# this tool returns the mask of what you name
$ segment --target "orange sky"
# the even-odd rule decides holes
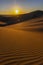
[[[17,14],[24,14],[26,12],[19,9],[15,9],[15,10],[7,11],[0,11],[0,14],[3,15],[15,15],[16,14],[16,10],[18,10],[19,10],[19,13]]]

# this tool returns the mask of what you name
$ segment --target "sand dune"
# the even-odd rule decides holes
[[[41,18],[38,18],[27,21],[13,25],[8,26],[4,27],[0,27],[0,65],[43,65],[43,17],[39,17]]]
[[[30,31],[28,30],[32,31],[30,30],[35,31],[35,30],[38,31],[43,31],[43,17],[39,17],[41,18],[32,19],[28,21],[25,21],[21,23],[17,23],[19,24],[8,26],[11,28],[19,30],[23,30]]]

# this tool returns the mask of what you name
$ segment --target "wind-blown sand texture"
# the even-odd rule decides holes
[[[43,17],[38,18],[34,19],[24,22],[20,23],[17,24],[4,27],[0,27],[0,65],[43,65]]]

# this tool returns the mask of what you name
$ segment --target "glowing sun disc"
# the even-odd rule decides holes
[[[19,10],[15,10],[15,13],[18,14],[19,14]]]

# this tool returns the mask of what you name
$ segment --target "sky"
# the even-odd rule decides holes
[[[16,9],[20,10],[21,15],[22,13],[25,14],[23,13],[27,13],[37,10],[43,10],[43,0],[0,0],[0,14],[14,14],[14,12]]]

